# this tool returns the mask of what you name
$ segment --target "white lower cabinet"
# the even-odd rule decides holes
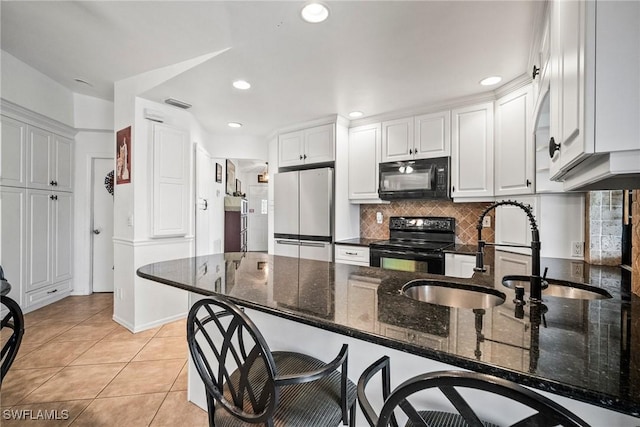
[[[475,256],[462,254],[447,253],[445,256],[445,276],[465,278],[470,278],[474,274],[475,260]]]
[[[355,265],[368,266],[371,264],[369,259],[370,255],[369,247],[358,246],[354,245],[343,245],[335,244],[335,262],[338,263]]]
[[[20,219],[25,221],[26,227],[26,272],[24,285],[21,289],[24,293],[22,301],[26,309],[33,309],[67,295],[71,290],[71,282],[73,267],[73,194],[69,193],[27,189],[26,194],[26,218]]]

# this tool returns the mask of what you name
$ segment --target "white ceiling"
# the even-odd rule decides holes
[[[307,24],[298,16],[303,2],[191,1],[99,1],[77,2],[55,1],[1,1],[1,48],[76,92],[107,99],[113,99],[113,81],[229,47],[228,51],[144,94],[146,98],[159,101],[172,97],[193,104],[191,110],[208,130],[217,134],[264,136],[279,128],[337,113],[344,116],[354,110],[362,110],[366,116],[427,105],[487,91],[477,82],[488,75],[501,75],[505,83],[527,71],[534,32],[534,20],[541,6],[541,1],[470,1],[329,1],[330,18],[322,24]],[[240,78],[250,81],[252,88],[244,92],[233,88],[230,82]],[[226,124],[231,121],[244,123],[242,129],[229,129]],[[74,82],[75,77],[93,83],[92,87]]]

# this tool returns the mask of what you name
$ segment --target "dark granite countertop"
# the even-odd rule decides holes
[[[337,245],[344,245],[363,246],[367,247],[372,243],[379,241],[381,241],[381,239],[374,239],[358,237],[359,238],[346,239],[333,242]]]
[[[580,270],[574,261],[542,259],[542,268],[549,267],[549,277],[575,281],[580,279],[609,291],[614,298],[602,300],[575,300],[544,296],[544,310],[528,302],[517,316],[512,291],[499,284],[491,273],[476,273],[471,279],[451,278],[445,276],[402,272],[268,255],[263,253],[229,253],[155,263],[139,268],[138,276],[200,294],[223,294],[241,305],[292,320],[436,360],[465,369],[496,375],[531,387],[635,416],[640,416],[640,342],[637,332],[640,328],[640,298],[633,295],[625,299],[621,297],[621,273],[619,268],[590,266],[580,262]],[[506,301],[497,307],[481,309],[456,308],[415,301],[398,292],[405,283],[416,278],[493,287],[506,294]],[[371,293],[373,298],[343,298],[353,292],[362,295],[363,288]],[[401,335],[398,330],[409,332]]]

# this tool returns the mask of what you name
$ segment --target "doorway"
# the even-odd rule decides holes
[[[249,185],[248,198],[248,238],[247,249],[250,251],[261,251],[266,252],[268,248],[268,187],[264,184],[259,184],[257,185]]]
[[[114,162],[112,158],[92,158],[92,199],[91,228],[92,232],[91,247],[92,271],[92,292],[113,292],[114,285],[113,280],[114,251],[113,246],[113,211],[114,207],[113,194],[113,180]]]

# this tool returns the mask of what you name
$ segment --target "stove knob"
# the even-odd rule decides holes
[[[420,220],[417,220],[417,226],[422,227],[424,222],[425,223],[427,222],[422,220],[422,219],[418,219]]]

